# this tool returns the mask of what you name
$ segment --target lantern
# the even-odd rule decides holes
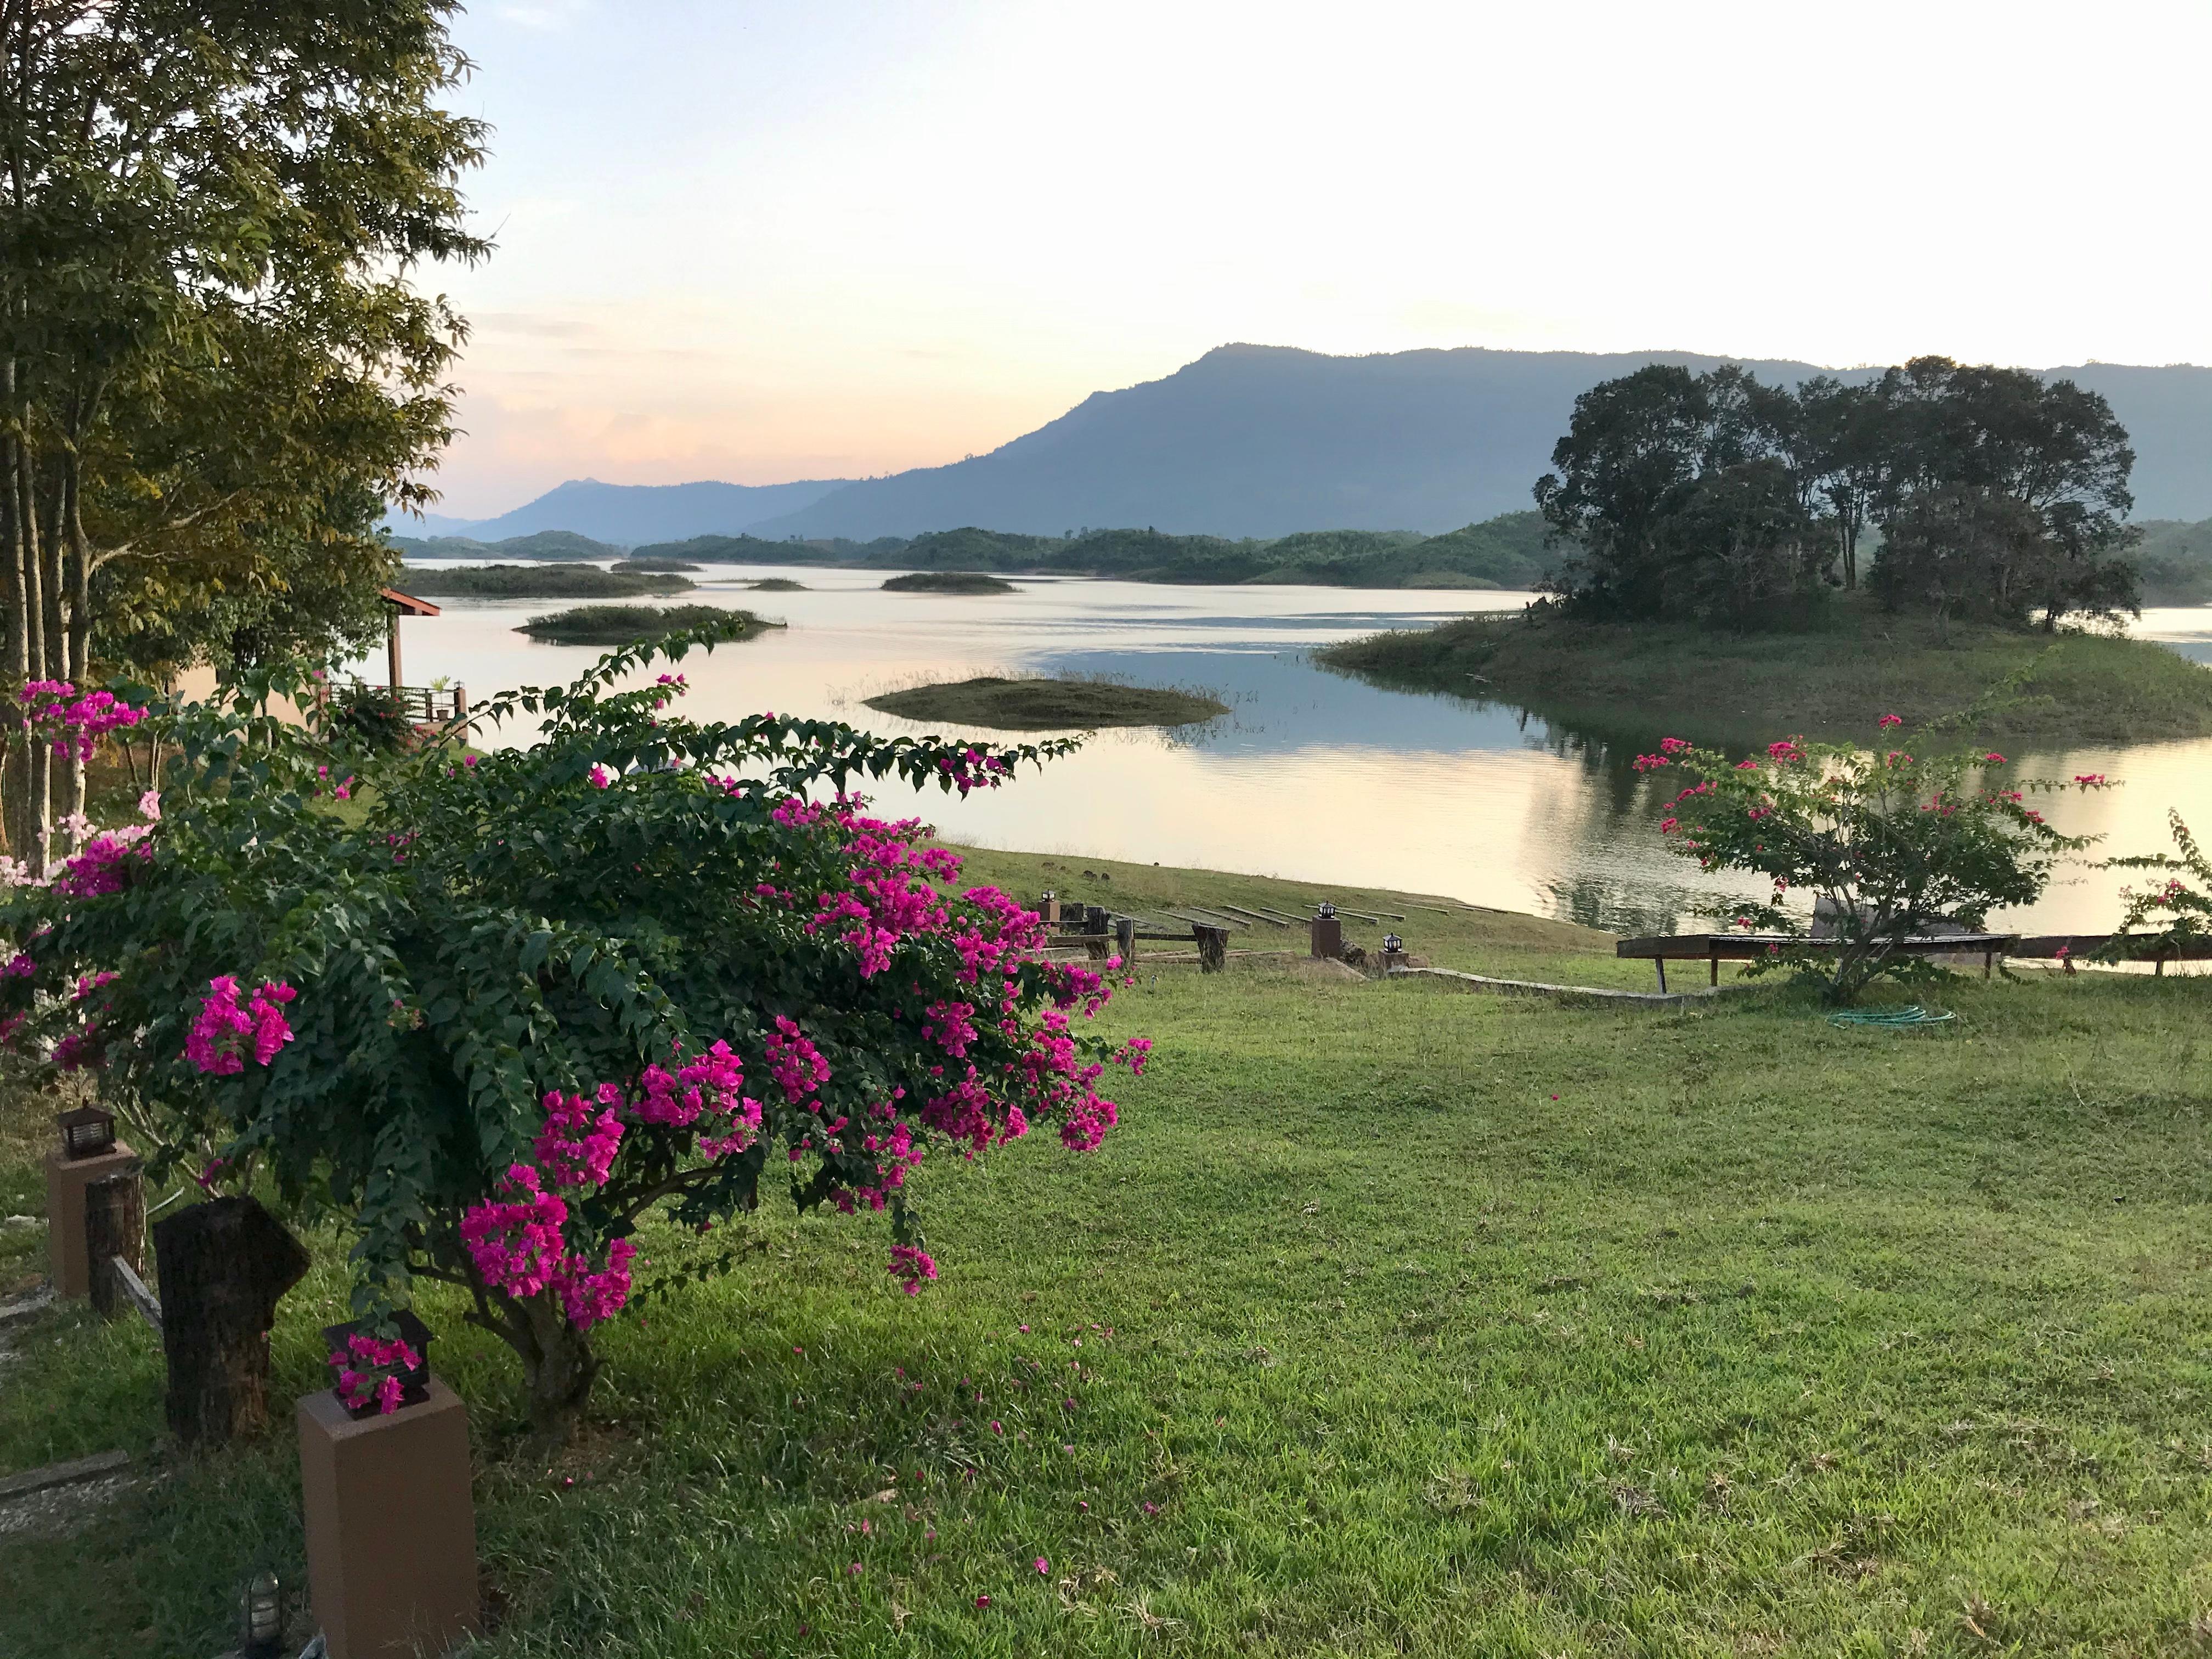
[[[59,1114],[56,1120],[61,1133],[64,1158],[74,1161],[112,1152],[115,1145],[114,1120],[113,1115],[92,1105]]]
[[[1057,897],[1055,890],[1044,890],[1041,895],[1041,900],[1045,902],[1049,903]]]
[[[1382,949],[1386,954],[1395,955],[1401,952],[1403,948],[1403,939],[1394,933],[1385,934],[1382,942]]]
[[[400,1407],[422,1404],[428,1396],[429,1371],[428,1358],[433,1332],[410,1310],[399,1310],[391,1318],[398,1335],[418,1357],[416,1365],[396,1373],[401,1385]],[[349,1354],[348,1338],[364,1329],[368,1322],[351,1322],[323,1328],[327,1353]],[[378,1407],[373,1402],[349,1408],[357,1419],[377,1413]]]
[[[277,1659],[283,1650],[285,1626],[283,1586],[274,1572],[264,1570],[249,1581],[241,1594],[240,1606],[240,1659]]]
[[[1316,908],[1316,915],[1323,920],[1333,919],[1337,914],[1337,908],[1332,902],[1323,901]]]

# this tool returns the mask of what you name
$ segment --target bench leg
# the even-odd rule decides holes
[[[1717,988],[1719,957],[1716,955],[1710,957],[1710,967],[1711,970],[1710,983],[1711,987]]]
[[[1667,990],[1664,961],[1664,957],[1654,957],[1655,966],[1656,969],[1659,990],[1662,994],[1665,994]]]

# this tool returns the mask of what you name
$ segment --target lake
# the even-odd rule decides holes
[[[927,817],[950,838],[975,844],[1245,872],[1400,889],[1638,933],[1704,926],[1702,906],[1724,905],[1729,887],[1666,852],[1656,828],[1659,788],[1630,769],[1635,746],[1603,741],[1502,703],[1380,690],[1315,665],[1313,647],[1390,627],[1425,627],[1473,609],[1520,607],[1528,594],[1253,586],[1198,587],[1023,576],[1011,595],[882,593],[884,570],[712,567],[678,602],[722,602],[786,621],[787,628],[686,662],[693,716],[723,719],[760,710],[841,719],[888,734],[925,728],[863,707],[862,699],[899,686],[985,674],[1100,674],[1204,690],[1231,706],[1228,716],[1182,732],[1102,732],[1073,757],[969,799],[885,788],[879,808]],[[2064,830],[2105,836],[2100,854],[2167,850],[2167,806],[2212,832],[2212,739],[2014,755],[2018,776],[2106,772],[2125,787],[2100,795],[2055,797],[2045,811]],[[447,599],[441,616],[403,623],[406,678],[464,682],[473,702],[514,685],[559,684],[589,667],[598,649],[539,644],[512,631],[516,623],[568,602]],[[2031,909],[1996,920],[2038,931],[2104,931],[2115,921],[2120,873],[2073,868]],[[2212,664],[2212,608],[2148,611],[2135,632]],[[805,583],[805,592],[752,594],[742,580],[781,574]],[[358,665],[368,679],[381,680],[381,654]],[[510,729],[488,743],[524,741],[528,728]]]

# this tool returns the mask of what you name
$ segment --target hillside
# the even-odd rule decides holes
[[[1318,525],[1433,532],[1524,509],[1579,392],[1655,361],[1704,369],[1736,360],[1765,380],[1792,382],[1820,371],[1816,365],[1665,352],[1600,355],[1455,349],[1340,357],[1284,347],[1223,346],[1161,380],[1093,395],[1066,414],[984,456],[841,486],[801,509],[749,526],[757,535],[875,538],[975,523],[1046,536],[1085,526],[1143,525],[1179,533],[1279,538]],[[2093,365],[2041,371],[2104,393],[2130,434],[2138,458],[2134,481],[2139,517],[2198,519],[2212,514],[2212,368]]]
[[[2193,523],[2176,520],[2155,520],[2142,524],[2143,538],[2131,556],[2142,573],[2142,596],[2146,605],[2190,605],[2212,602],[2212,519]]]
[[[667,485],[625,485],[584,479],[568,481],[519,507],[493,518],[469,520],[441,514],[424,515],[421,527],[491,542],[548,530],[566,530],[623,545],[744,529],[763,520],[801,509],[842,484],[842,480],[808,481],[753,487],[710,481]],[[402,520],[389,524],[388,530],[404,533],[416,521]]]
[[[1066,539],[1085,526],[1134,526],[1232,539],[1285,537],[1316,526],[1435,533],[1525,509],[1579,392],[1653,362],[1704,369],[1737,361],[1765,380],[1793,382],[1821,369],[1813,364],[1675,352],[1589,354],[1459,349],[1343,357],[1287,348],[1229,344],[1157,380],[1093,394],[1064,415],[983,456],[875,479],[746,487],[710,482],[650,487],[574,480],[499,518],[473,521],[430,516],[424,525],[486,541],[546,529],[564,529],[626,546],[702,536],[873,541],[976,525]],[[2091,364],[2039,371],[2103,393],[2130,434],[2137,458],[2133,483],[2138,519],[2196,520],[2212,515],[2212,368]],[[1869,378],[1876,370],[1846,370],[1842,379]]]
[[[567,531],[550,530],[493,542],[455,535],[420,539],[389,534],[386,538],[407,557],[468,558],[471,559],[589,560],[619,557],[623,549]]]

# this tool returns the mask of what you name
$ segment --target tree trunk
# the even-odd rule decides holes
[[[113,1318],[132,1310],[112,1267],[112,1259],[121,1257],[143,1280],[145,1272],[144,1248],[146,1217],[142,1171],[133,1168],[87,1184],[84,1193],[86,1235],[91,1304],[104,1318]]]
[[[260,1430],[267,1422],[268,1338],[277,1300],[306,1273],[311,1261],[305,1249],[258,1202],[249,1198],[227,1197],[190,1206],[157,1224],[153,1230],[160,1281],[167,1372],[167,1415],[169,1429],[186,1446],[218,1445]]]
[[[79,463],[73,453],[65,460],[65,495],[58,550],[63,552],[67,616],[62,639],[64,678],[83,691],[89,674],[89,638],[91,622],[88,592],[89,551],[81,517]],[[54,764],[54,817],[64,823],[82,817],[85,808],[87,767],[82,756],[74,750]],[[69,835],[59,850],[70,854],[77,850],[78,837]]]
[[[566,1443],[573,1435],[600,1366],[586,1334],[570,1324],[556,1294],[545,1291],[528,1299],[510,1304],[522,1340],[515,1342],[514,1332],[502,1332],[516,1347],[524,1365],[527,1412],[533,1432],[550,1443]]]

